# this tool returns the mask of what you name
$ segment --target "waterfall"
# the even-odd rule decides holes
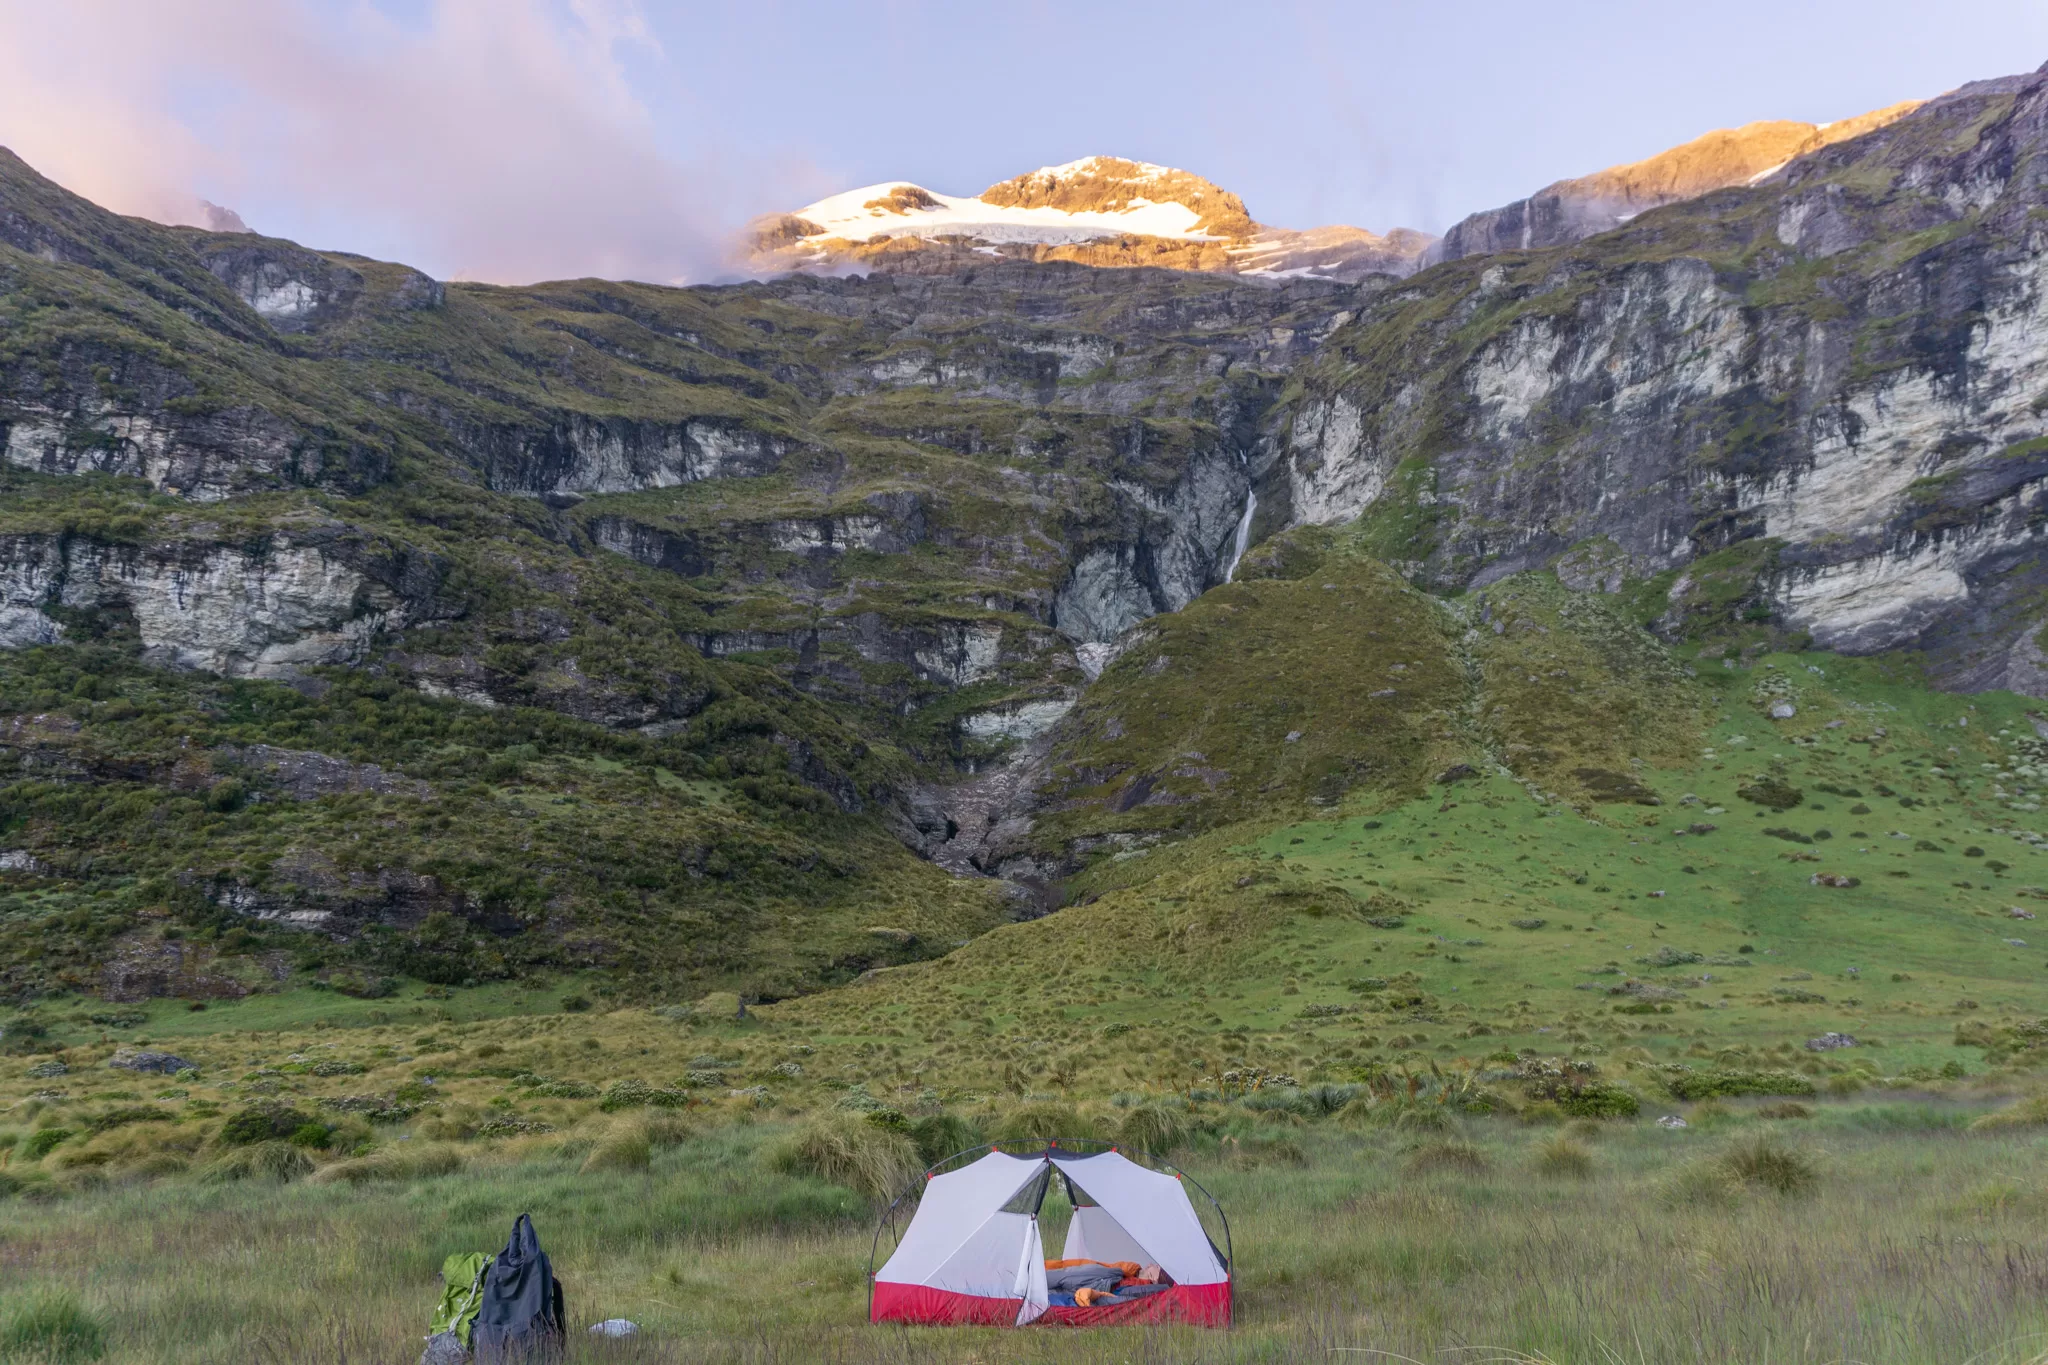
[[[1224,576],[1225,584],[1232,582],[1235,571],[1246,551],[1253,518],[1257,503],[1255,492],[1248,490],[1244,511],[1236,530],[1234,549]]]

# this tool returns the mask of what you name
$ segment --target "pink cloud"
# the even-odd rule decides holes
[[[442,273],[506,282],[589,275],[674,282],[718,274],[734,226],[787,197],[756,175],[734,176],[713,163],[686,163],[668,149],[627,77],[628,56],[668,68],[632,0],[432,0],[419,20],[403,23],[362,2],[320,9],[302,0],[135,0],[53,5],[46,0],[0,0],[0,28],[11,40],[0,58],[0,140],[50,177],[110,208],[170,222],[204,222],[199,193],[243,210],[256,229],[276,231],[250,204],[290,204],[293,220],[329,235],[317,245],[351,247],[337,232],[402,244],[418,263]]]

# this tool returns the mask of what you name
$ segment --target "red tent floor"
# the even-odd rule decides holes
[[[1211,1327],[1227,1327],[1231,1320],[1231,1299],[1229,1283],[1201,1285],[1176,1285],[1164,1292],[1122,1303],[1085,1308],[1052,1305],[1032,1325],[1087,1326],[1159,1322],[1178,1322]],[[921,1286],[876,1281],[870,1321],[926,1325],[1015,1325],[1022,1299],[975,1296]]]

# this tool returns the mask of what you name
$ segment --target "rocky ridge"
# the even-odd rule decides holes
[[[1921,107],[1921,101],[1906,101],[1853,118],[1818,125],[1793,121],[1757,121],[1732,130],[1717,130],[1649,158],[1555,183],[1520,201],[1465,217],[1421,253],[1422,267],[1474,255],[1560,246],[1614,229],[1648,210],[1724,189],[1756,183],[1805,155],[1881,128]]]

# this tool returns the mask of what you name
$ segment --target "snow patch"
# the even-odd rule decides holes
[[[828,197],[796,211],[794,216],[824,228],[826,237],[862,242],[875,237],[969,237],[985,243],[1068,244],[1129,233],[1191,241],[1223,240],[1198,230],[1200,215],[1186,204],[1134,198],[1117,211],[1095,210],[1072,212],[1050,207],[1027,208],[987,204],[977,196],[949,196],[901,181],[868,186]],[[1065,175],[1090,164],[1083,162],[1048,169],[1038,174]],[[817,247],[823,239],[811,236],[805,242]],[[1147,166],[1148,178],[1164,169]]]

